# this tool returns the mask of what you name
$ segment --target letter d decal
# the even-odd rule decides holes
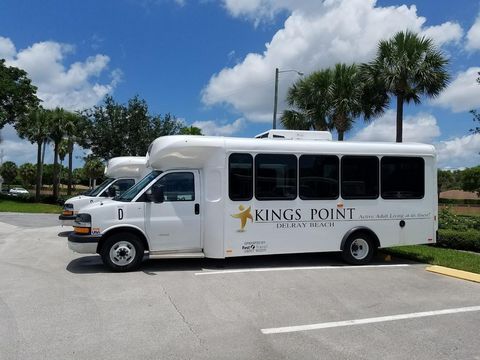
[[[122,220],[124,215],[123,213],[123,209],[119,208],[118,211],[118,219],[121,220]]]

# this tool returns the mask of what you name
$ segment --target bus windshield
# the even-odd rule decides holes
[[[159,175],[161,174],[161,171],[152,171],[151,173],[146,176],[136,184],[119,196],[114,198],[113,200],[125,202],[129,202],[146,186]]]
[[[94,189],[88,194],[88,196],[95,197],[99,195],[105,188],[115,180],[114,178],[107,178],[107,179]]]

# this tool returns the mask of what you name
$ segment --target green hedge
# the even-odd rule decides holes
[[[460,250],[465,250],[469,251],[480,252],[480,231],[472,229],[462,231],[450,229],[439,229],[438,234],[437,242],[437,246],[442,247]],[[479,257],[479,263],[480,261],[480,255]]]
[[[2,193],[0,193],[0,200],[8,200],[17,202],[22,203],[35,203],[35,196],[31,194],[26,196],[12,196]],[[59,196],[59,197],[55,202],[55,200],[52,195],[41,195],[40,198],[40,203],[59,205],[63,205],[64,202],[69,198],[73,197],[75,195],[67,196]]]
[[[439,210],[439,229],[445,229],[459,231],[465,231],[470,229],[475,230],[480,230],[480,217],[477,216],[459,215],[452,213],[450,209],[447,207]]]
[[[439,204],[443,204],[462,205],[479,205],[480,207],[480,199],[450,199],[440,198],[439,200]]]

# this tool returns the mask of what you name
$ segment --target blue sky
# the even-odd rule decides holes
[[[405,140],[433,143],[438,148],[440,167],[476,166],[480,161],[480,136],[469,135],[468,130],[474,125],[468,109],[480,107],[480,85],[475,84],[476,73],[480,70],[480,2],[469,0],[446,1],[424,0],[402,2],[387,0],[281,0],[199,0],[179,0],[41,1],[3,0],[0,4],[0,58],[6,58],[8,64],[24,68],[39,88],[39,94],[46,107],[62,106],[74,110],[100,103],[104,95],[109,93],[122,103],[137,94],[146,99],[153,114],[170,112],[190,124],[201,127],[206,134],[250,137],[271,127],[274,69],[296,69],[306,73],[341,62],[360,62],[372,59],[378,39],[389,37],[398,30],[410,29],[432,37],[450,59],[451,85],[437,100],[424,99],[422,106],[406,106]],[[385,115],[368,125],[359,120],[352,131],[346,135],[347,140],[394,140],[394,112],[389,110]],[[7,126],[2,132],[4,160],[12,160],[20,164],[26,161],[35,162],[35,148],[17,138],[13,129]],[[282,73],[280,79],[280,111],[286,108],[282,100],[289,85],[299,77],[294,73]],[[81,166],[81,159],[75,159],[75,166]],[[76,154],[79,158],[83,151],[77,150]]]

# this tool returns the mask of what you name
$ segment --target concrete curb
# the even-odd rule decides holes
[[[435,265],[431,266],[429,266],[425,268],[426,271],[457,278],[474,282],[480,283],[480,274],[459,270],[441,266]]]

